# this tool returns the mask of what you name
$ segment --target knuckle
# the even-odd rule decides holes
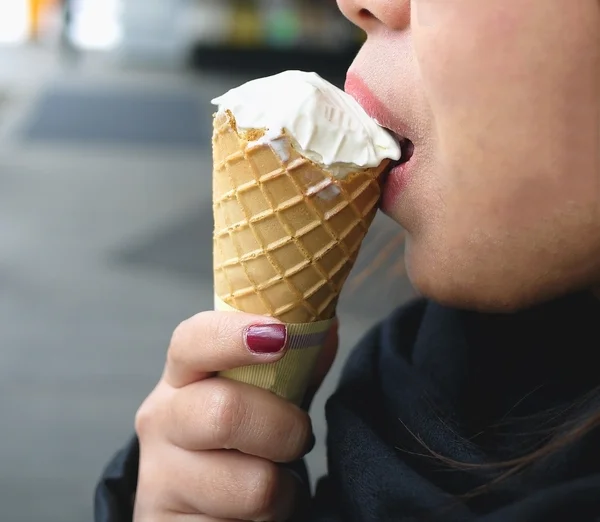
[[[235,441],[240,428],[243,416],[243,400],[241,395],[234,386],[230,386],[223,384],[213,386],[208,396],[206,407],[206,420],[214,444],[218,447],[225,449],[234,449]]]
[[[219,313],[213,312],[211,318],[211,340],[214,351],[220,355],[232,353],[232,345],[235,345],[238,339],[237,324],[238,317],[234,317],[229,313]]]
[[[149,396],[142,404],[137,411],[135,417],[135,431],[139,438],[143,439],[150,434],[153,429],[155,414],[155,408]]]
[[[211,320],[212,321],[213,337],[217,340],[231,337],[230,333],[231,329],[231,323],[229,314],[217,313],[213,313]]]
[[[232,321],[230,315],[212,311],[205,311],[181,322],[173,331],[170,342],[167,356],[168,362],[180,366],[185,365],[189,357],[192,344],[195,354],[209,346],[211,350],[222,351],[226,353],[231,351],[231,341],[234,337],[232,333]]]
[[[279,495],[279,469],[274,463],[267,461],[263,461],[257,465],[249,480],[247,492],[247,496],[245,509],[252,520],[265,520],[274,519],[276,515],[276,506]]]
[[[150,394],[145,399],[136,412],[134,422],[135,431],[141,441],[154,433],[160,432],[165,420],[166,408],[170,401],[167,387],[165,386],[164,381],[161,380]]]

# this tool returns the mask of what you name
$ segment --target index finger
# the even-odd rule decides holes
[[[180,388],[211,376],[215,373],[245,366],[275,362],[283,356],[287,338],[287,330],[285,324],[272,318],[237,312],[211,312],[201,313],[181,323],[174,331],[169,348],[163,377],[172,387]]]

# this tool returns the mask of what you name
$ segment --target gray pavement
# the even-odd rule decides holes
[[[99,57],[83,64],[80,69],[64,68],[55,56],[42,50],[0,50],[0,349],[0,520],[10,522],[79,522],[92,519],[93,486],[105,463],[132,433],[134,413],[160,374],[170,333],[180,320],[212,306],[210,178],[210,98],[245,80],[240,77],[121,67]],[[318,445],[308,459],[314,477],[325,473],[323,404],[336,383],[345,355],[368,327],[411,293],[408,285],[388,261],[362,286],[356,278],[347,290],[341,304],[342,346],[340,357],[312,409]],[[392,244],[395,229],[380,217],[357,266],[357,275],[384,249],[397,258],[402,247]],[[182,109],[180,121],[168,116]]]

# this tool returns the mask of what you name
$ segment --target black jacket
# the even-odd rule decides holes
[[[329,475],[320,481],[306,522],[462,521],[483,522],[600,521],[600,429],[588,431],[581,438],[513,474],[510,468],[493,465],[528,454],[559,436],[579,418],[600,409],[599,397],[592,392],[600,385],[600,368],[596,363],[600,350],[600,302],[590,294],[577,294],[513,315],[487,315],[448,309],[422,299],[398,310],[367,334],[349,359],[339,387],[327,403]],[[117,522],[131,520],[137,470],[138,450],[135,439],[110,462],[96,492],[95,522]]]

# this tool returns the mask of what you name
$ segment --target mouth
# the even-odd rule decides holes
[[[414,144],[410,139],[406,138],[402,138],[392,131],[388,129],[385,129],[392,133],[398,142],[401,150],[401,158],[398,160],[392,161],[386,169],[384,173],[383,181],[384,183],[391,172],[398,167],[406,164],[412,159],[414,152]]]
[[[399,165],[404,164],[410,161],[414,153],[414,144],[410,139],[406,138],[399,138],[399,142],[401,150],[401,158],[396,163]]]
[[[397,141],[401,149],[401,159],[392,162],[386,171],[388,173],[398,167],[407,164],[413,156],[415,150],[413,142],[405,136],[409,134],[410,130],[407,125],[394,117],[389,110],[373,93],[359,75],[349,72],[347,78],[345,89],[347,93],[351,95],[375,122],[390,133]]]
[[[377,124],[387,130],[395,138],[401,149],[401,156],[399,160],[391,162],[381,177],[381,181],[383,190],[381,208],[385,211],[391,211],[400,195],[408,185],[408,180],[411,175],[413,158],[417,152],[412,138],[417,135],[406,119],[402,119],[394,115],[392,111],[373,93],[362,78],[357,74],[350,71],[348,74],[345,89]]]

